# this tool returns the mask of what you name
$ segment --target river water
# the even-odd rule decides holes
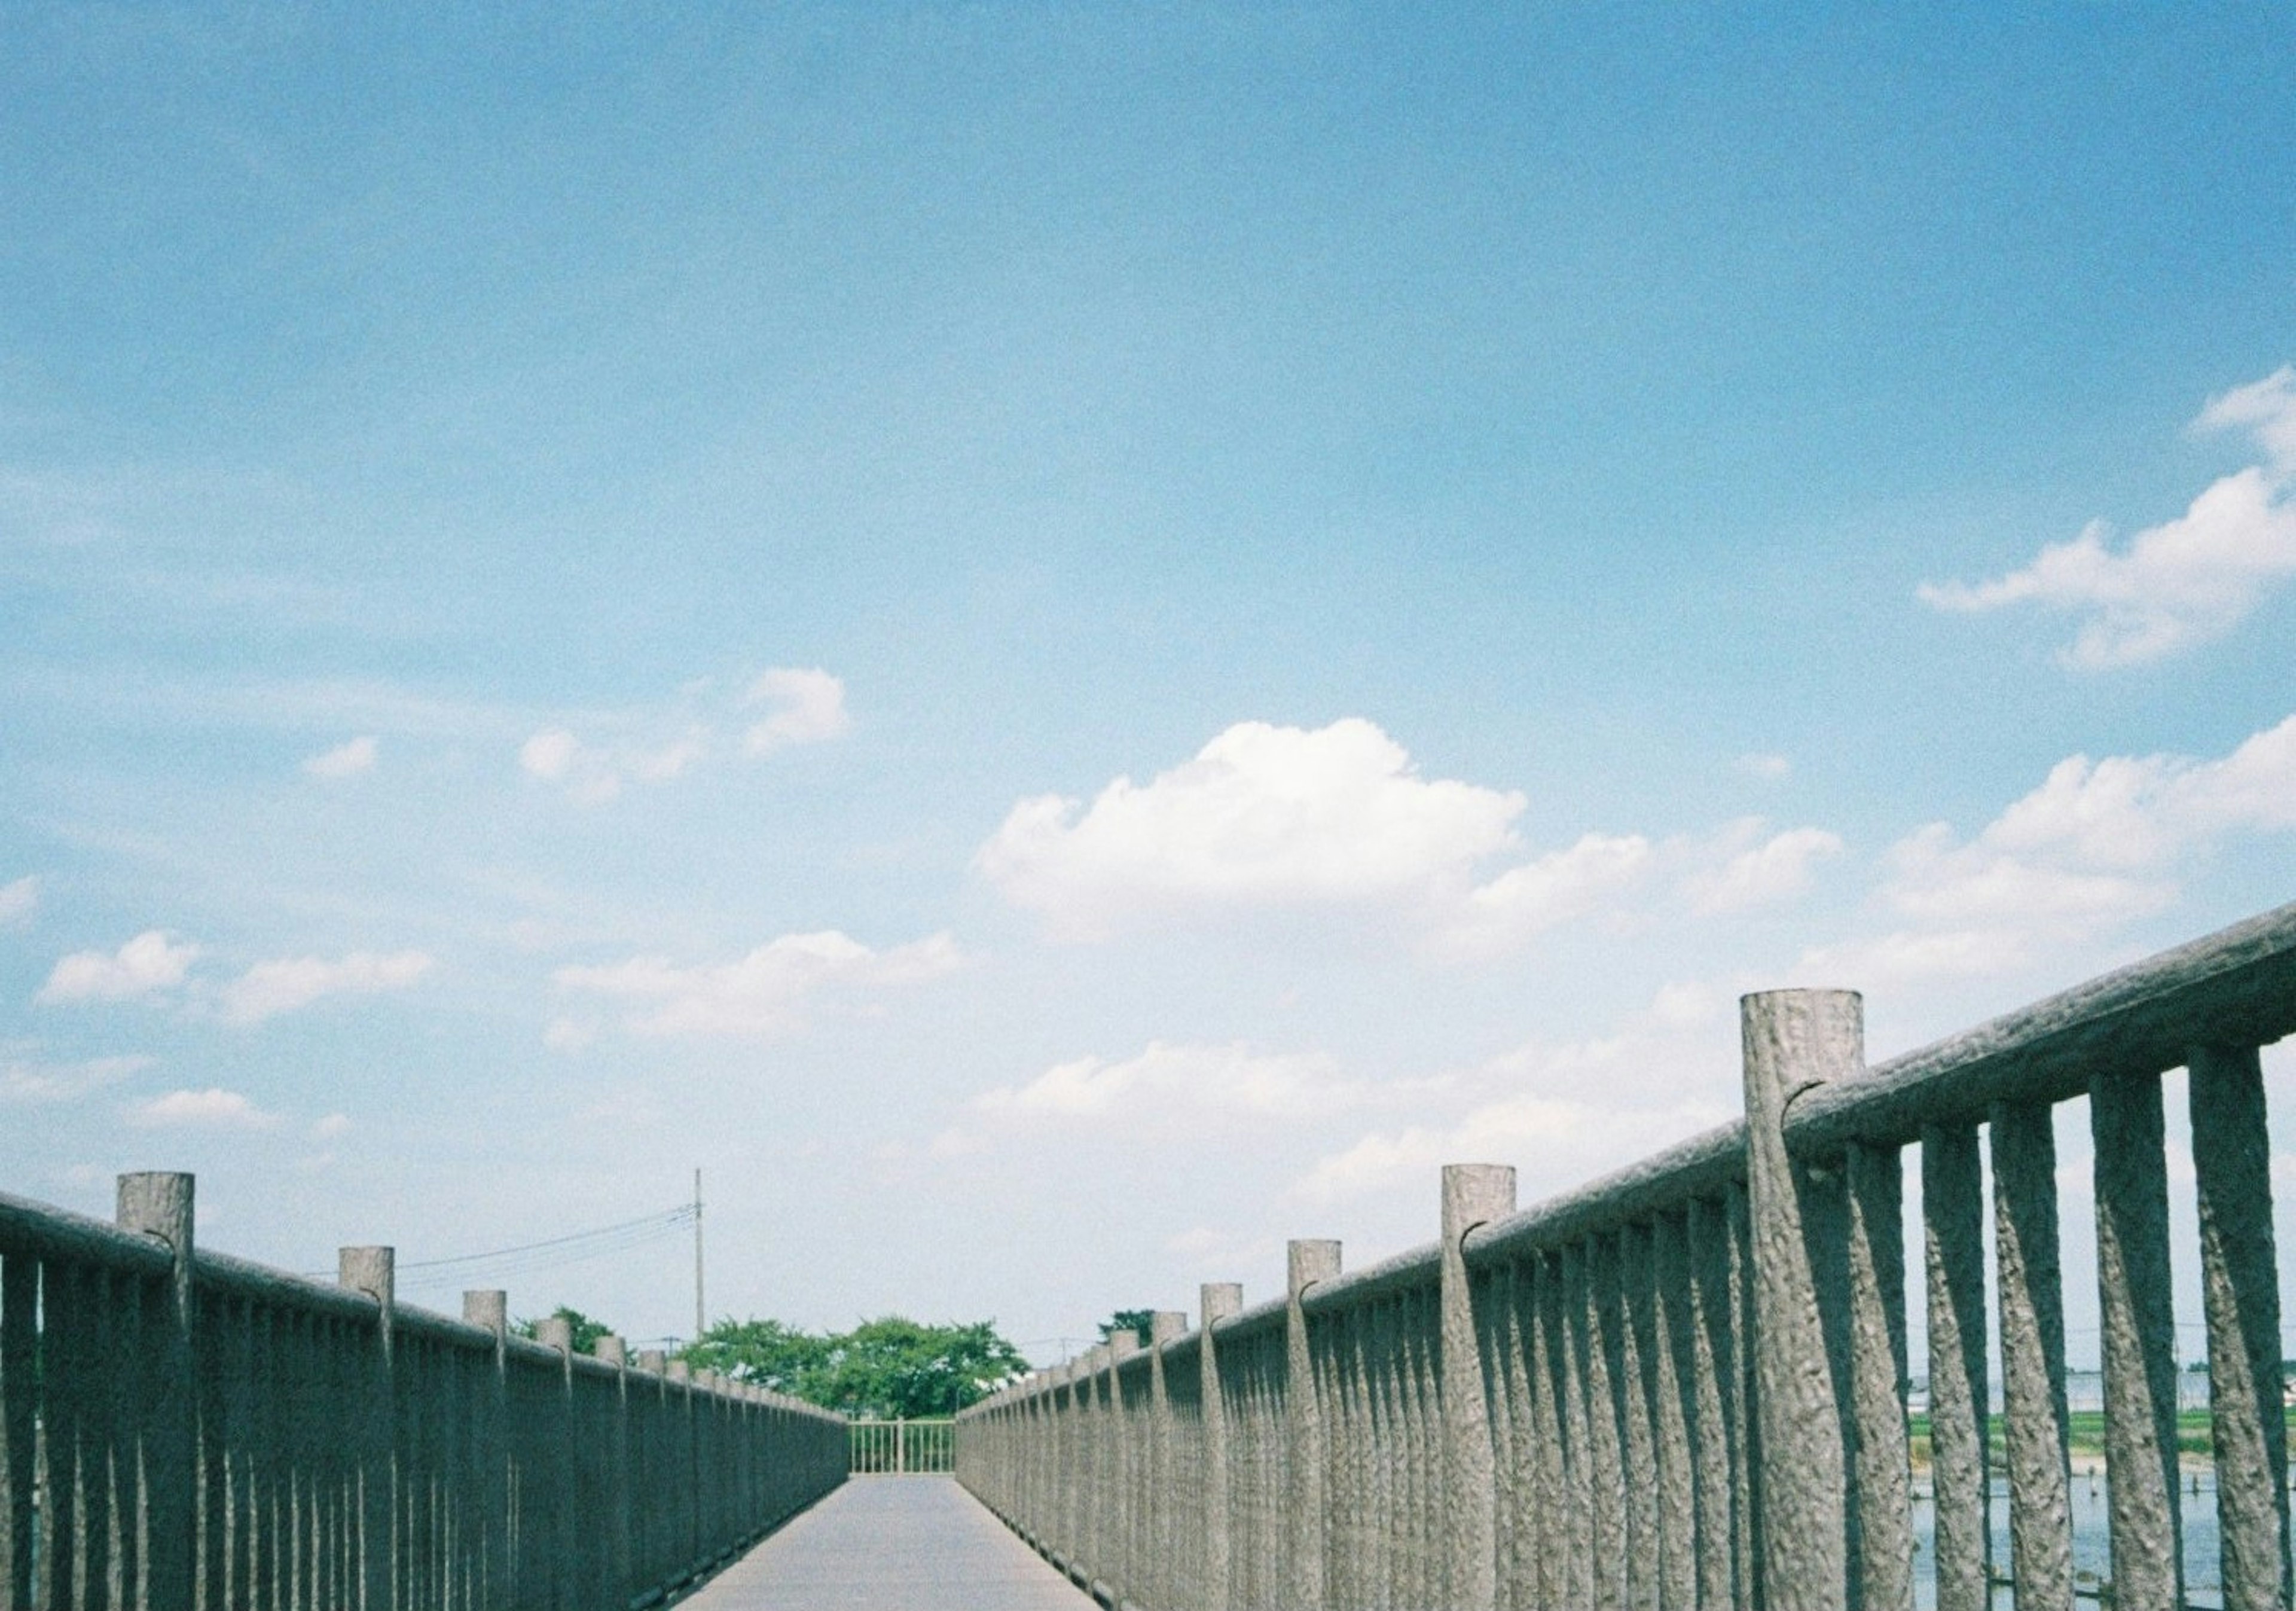
[[[2222,1607],[2216,1492],[2212,1474],[2203,1471],[2198,1475],[2198,1493],[2194,1492],[2190,1473],[2180,1498],[2187,1604],[2193,1607]],[[2076,1594],[2093,1600],[2111,1575],[2105,1477],[2100,1474],[2074,1475],[2071,1489]],[[1933,1504],[1924,1492],[1917,1492],[1915,1518],[1916,1539],[1916,1611],[1934,1611]],[[2006,1578],[2011,1566],[2008,1495],[2005,1479],[1995,1480],[1990,1504],[1993,1569],[1997,1578]],[[1992,1601],[1994,1611],[2005,1611],[2015,1605],[2013,1589],[1997,1582]]]

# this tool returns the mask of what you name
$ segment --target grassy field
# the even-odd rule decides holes
[[[2103,1456],[2104,1415],[2100,1411],[2079,1411],[2069,1415],[2069,1449],[2072,1457]],[[2181,1455],[2208,1459],[2213,1455],[2210,1413],[2204,1410],[2181,1411],[2177,1422],[2177,1444]],[[1930,1417],[1925,1412],[1909,1416],[1913,1465],[1925,1468],[1930,1461]],[[2004,1457],[2005,1418],[1997,1415],[1990,1418],[1990,1442],[1996,1464]],[[2296,1412],[2287,1415],[2288,1425],[2296,1428]]]

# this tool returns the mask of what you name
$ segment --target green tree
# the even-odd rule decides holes
[[[816,1403],[833,1341],[768,1319],[734,1320],[726,1318],[716,1323],[683,1351],[683,1357],[697,1370],[715,1369],[736,1379]]]
[[[868,1321],[833,1341],[825,1399],[817,1401],[854,1418],[906,1418],[954,1415],[1028,1369],[1024,1358],[987,1322],[966,1325],[926,1326],[895,1315]]]
[[[868,1321],[844,1334],[813,1334],[771,1320],[719,1321],[683,1354],[696,1369],[714,1369],[857,1418],[913,1418],[955,1414],[1027,1370],[1026,1361],[1013,1344],[996,1332],[993,1322],[931,1326],[892,1315]]]
[[[1119,1310],[1109,1319],[1100,1323],[1099,1328],[1103,1343],[1120,1332],[1130,1330],[1144,1348],[1152,1344],[1153,1311],[1149,1310]]]
[[[572,1336],[572,1349],[575,1353],[586,1355],[592,1352],[598,1339],[612,1331],[611,1324],[595,1319],[569,1306],[560,1305],[553,1312],[551,1318],[563,1319],[570,1322]],[[536,1336],[538,1322],[532,1319],[521,1319],[513,1322],[510,1329],[513,1335],[530,1339]]]

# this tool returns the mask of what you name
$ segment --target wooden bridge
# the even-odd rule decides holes
[[[122,1176],[116,1225],[0,1196],[0,1610],[627,1611],[682,1600],[719,1611],[1119,1607],[1146,1611],[1611,1611],[1645,1607],[1986,1611],[2005,1578],[2021,1611],[2108,1599],[2116,1611],[2287,1611],[2292,1597],[2282,1311],[2262,1048],[2296,1032],[2296,905],[2289,905],[1871,1069],[1852,991],[1767,991],[1742,1003],[1745,1117],[1562,1197],[1518,1208],[1512,1169],[1482,1163],[1443,1170],[1439,1242],[1344,1273],[1336,1241],[1292,1243],[1287,1291],[1250,1309],[1233,1284],[1207,1284],[1199,1319],[1159,1311],[1144,1347],[1130,1335],[1001,1390],[931,1435],[861,1432],[824,1411],[606,1339],[579,1356],[562,1321],[529,1341],[507,1336],[502,1293],[469,1293],[460,1319],[398,1303],[390,1248],[345,1248],[333,1286],[193,1248],[191,1176]],[[2054,1112],[2083,1098],[2093,1142],[2107,1541],[2076,1536]],[[2184,1467],[2162,1080],[2184,1070],[2209,1384],[2206,1495]],[[1916,1163],[1929,1378],[1926,1495],[1911,1483],[1905,1174]],[[955,1476],[852,1474],[948,1463]]]

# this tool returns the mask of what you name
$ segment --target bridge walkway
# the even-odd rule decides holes
[[[681,1611],[1096,1611],[1095,1603],[1028,1547],[949,1476],[906,1475],[852,1478],[678,1605]]]

